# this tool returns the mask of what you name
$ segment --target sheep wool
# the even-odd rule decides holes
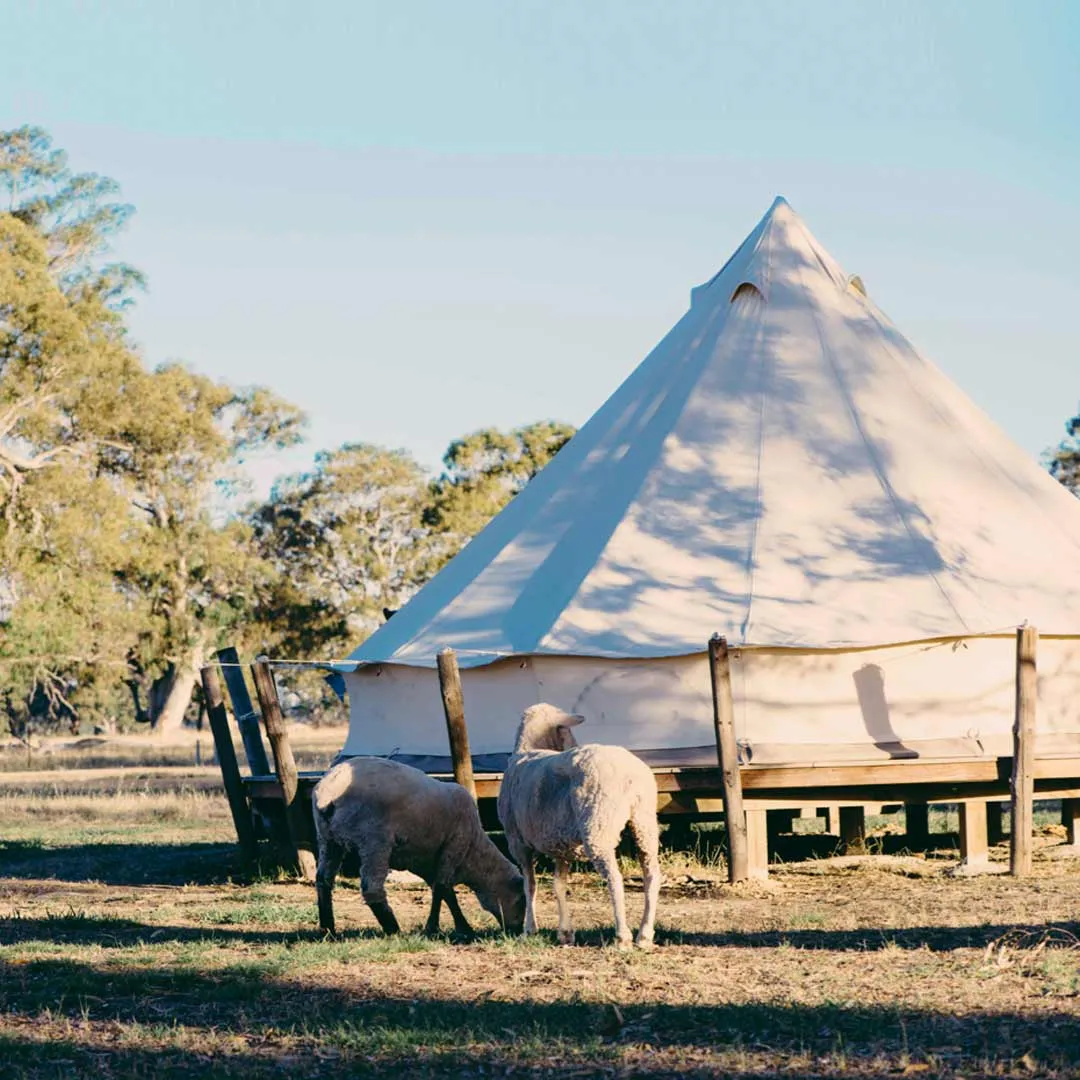
[[[657,787],[649,766],[623,747],[593,744],[578,746],[571,729],[585,720],[544,702],[524,710],[514,749],[505,771],[498,800],[498,812],[506,834],[511,855],[521,868],[525,879],[525,933],[535,933],[535,855],[544,853],[555,860],[554,888],[558,910],[560,943],[572,943],[573,933],[567,902],[566,880],[571,859],[588,858],[606,882],[614,910],[617,943],[622,947],[630,945],[631,935],[626,921],[623,883],[615,852],[623,830],[628,824],[642,865],[645,888],[645,907],[637,938],[638,947],[648,948],[653,941],[660,880],[658,851],[659,832],[656,814]]]
[[[362,895],[386,934],[398,933],[399,926],[386,897],[385,882],[390,869],[414,872],[432,887],[432,903],[425,931],[437,933],[441,904],[448,904],[457,931],[471,934],[471,929],[457,903],[452,886],[461,883],[474,890],[480,903],[507,931],[520,932],[524,918],[523,882],[520,873],[498,850],[482,828],[477,808],[468,792],[457,784],[439,781],[410,766],[384,759],[357,757],[337,764],[316,785],[312,797],[318,845],[317,888],[320,926],[332,934],[335,930],[332,896],[335,879],[346,851],[355,851],[360,858]]]

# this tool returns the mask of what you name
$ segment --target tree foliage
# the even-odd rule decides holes
[[[107,302],[123,302],[131,288],[143,284],[142,274],[124,263],[101,263],[99,257],[107,251],[110,240],[127,223],[135,208],[119,200],[119,186],[114,180],[91,173],[72,173],[65,152],[52,146],[51,137],[41,128],[26,126],[0,133],[0,210],[24,224],[44,240],[49,270],[67,292],[90,293]]]
[[[430,477],[407,452],[357,443],[320,453],[311,472],[281,480],[263,506],[245,506],[244,464],[252,454],[297,443],[304,423],[300,411],[264,388],[234,388],[174,363],[150,370],[128,338],[124,312],[139,273],[107,259],[111,239],[132,215],[112,179],[70,170],[66,156],[40,128],[0,132],[0,703],[10,731],[25,736],[35,727],[152,720],[157,730],[173,730],[189,715],[199,666],[220,646],[232,643],[248,653],[268,646],[312,659],[341,654],[381,623],[383,609],[399,607],[546,464],[573,433],[567,425],[544,422],[505,432],[488,428],[452,442],[440,477]]]
[[[139,669],[152,672],[163,680],[160,709],[151,709],[163,731],[181,725],[201,666],[226,635],[238,636],[257,608],[261,591],[269,587],[274,571],[252,545],[250,526],[235,517],[220,519],[227,506],[216,506],[215,497],[234,496],[243,483],[240,467],[248,454],[297,442],[303,421],[300,412],[262,388],[239,391],[172,363],[134,382],[129,391],[132,401],[122,440],[106,449],[107,467],[122,480],[139,524],[138,535],[117,575],[123,586],[149,603],[149,616],[138,638]]]
[[[1050,473],[1076,496],[1080,498],[1080,413],[1066,422],[1066,437],[1055,450],[1048,455],[1048,465]]]
[[[505,432],[492,428],[480,430],[451,443],[443,459],[445,471],[432,485],[431,503],[425,514],[424,521],[444,541],[440,563],[447,561],[478,532],[546,465],[574,434],[574,428],[568,424],[544,421]]]
[[[100,710],[106,685],[111,709],[124,700],[125,684],[145,674],[151,681],[150,714],[161,730],[180,724],[192,696],[196,667],[226,631],[235,637],[274,572],[250,547],[250,528],[224,506],[242,488],[240,466],[249,454],[298,439],[301,414],[265,389],[237,390],[172,364],[150,372],[128,343],[115,285],[130,276],[95,264],[130,209],[108,199],[117,191],[111,180],[68,172],[64,158],[36,128],[0,134],[0,182],[8,194],[8,211],[0,214],[0,599],[4,633],[0,650],[0,695],[11,729],[24,730],[33,720],[77,723],[82,710]]]
[[[429,503],[429,479],[408,452],[362,444],[347,444],[336,450],[318,453],[314,471],[279,482],[269,501],[252,515],[259,547],[278,572],[278,582],[263,621],[278,628],[281,645],[295,655],[308,656],[345,647],[370,633],[381,621],[382,608],[399,606],[431,575],[437,551],[431,532],[422,522]]]

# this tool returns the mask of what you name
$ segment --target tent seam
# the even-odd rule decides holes
[[[747,640],[752,619],[757,567],[756,558],[762,512],[762,468],[765,434],[765,417],[768,395],[769,378],[772,374],[772,366],[768,365],[762,380],[761,395],[758,416],[759,425],[755,482],[755,500],[756,510],[751,533],[748,563],[748,598],[745,617],[739,635],[743,641]],[[760,308],[761,314],[755,336],[755,346],[760,345],[764,335],[766,303],[764,296]],[[772,250],[771,238],[773,221],[770,221],[769,246],[766,257],[766,280],[771,285],[772,267]]]

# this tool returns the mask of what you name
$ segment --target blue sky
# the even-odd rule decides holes
[[[1080,120],[1080,5],[1063,0],[1032,3],[600,2],[199,3],[77,3],[0,0],[6,47],[0,74],[0,125],[42,124],[70,151],[73,166],[114,176],[139,211],[117,249],[151,278],[131,321],[149,362],[176,359],[234,383],[264,382],[309,411],[309,446],[257,466],[261,488],[278,470],[304,468],[314,450],[353,439],[406,447],[433,468],[451,437],[489,424],[508,426],[548,417],[582,423],[686,309],[690,288],[712,274],[780,192],[909,337],[1033,455],[1056,440],[1080,401]]]

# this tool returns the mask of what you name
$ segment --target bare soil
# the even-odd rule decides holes
[[[1080,861],[1064,850],[1058,830],[1044,829],[1033,878],[956,876],[953,857],[840,859],[775,866],[769,883],[731,888],[717,870],[677,855],[666,856],[657,949],[624,953],[612,948],[609,901],[590,872],[573,876],[571,901],[579,934],[575,947],[556,946],[550,880],[541,881],[541,937],[524,940],[502,937],[468,894],[461,900],[480,936],[470,943],[420,938],[427,890],[404,874],[391,886],[391,902],[408,933],[393,941],[381,937],[352,880],[344,880],[336,895],[341,938],[330,942],[318,934],[312,886],[271,873],[252,876],[238,862],[223,797],[190,790],[95,795],[36,794],[0,788],[0,1075],[7,1077],[266,1076],[686,1076],[691,1077],[1080,1076]],[[640,913],[641,893],[629,867],[631,915]]]

